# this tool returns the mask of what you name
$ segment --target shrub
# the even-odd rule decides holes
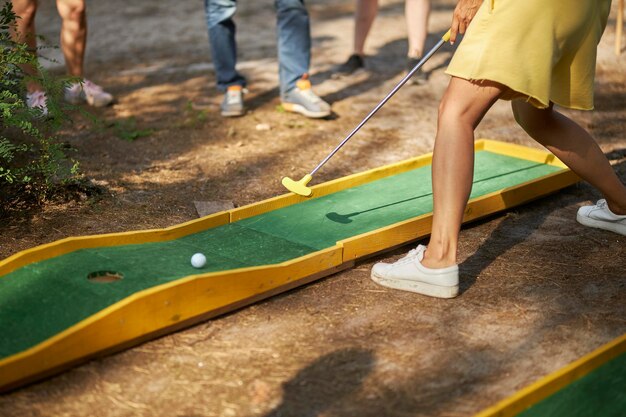
[[[80,180],[78,163],[67,156],[66,152],[69,148],[52,135],[60,126],[66,118],[65,113],[66,109],[60,100],[66,81],[51,77],[42,67],[38,61],[35,51],[30,51],[26,45],[13,40],[11,33],[15,33],[17,16],[13,13],[12,4],[9,0],[0,10],[0,70],[2,74],[0,81],[0,208],[7,209],[7,205],[20,201],[34,201],[40,203],[48,199],[65,186]],[[35,81],[42,86],[47,96],[48,115],[44,116],[39,109],[29,109],[26,103],[25,86],[28,81]],[[31,76],[23,70],[23,65],[31,65],[37,69],[38,76]]]

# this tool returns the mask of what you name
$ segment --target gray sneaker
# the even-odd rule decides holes
[[[282,98],[282,106],[287,111],[299,113],[310,118],[323,118],[329,116],[331,113],[331,109],[330,105],[317,96],[311,89],[311,83],[306,75],[296,82],[296,87],[286,93]]]
[[[225,117],[232,117],[243,116],[245,113],[245,109],[243,100],[244,90],[242,86],[236,85],[232,85],[234,86],[229,86],[227,90],[221,105],[221,115]]]

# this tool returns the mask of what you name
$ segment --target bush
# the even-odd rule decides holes
[[[64,107],[60,101],[66,81],[53,78],[39,64],[36,53],[28,49],[27,45],[16,42],[12,38],[17,20],[9,0],[0,10],[0,70],[2,74],[0,81],[0,208],[7,209],[7,205],[25,201],[44,202],[66,185],[76,183],[79,179],[78,163],[65,155],[68,148],[52,135],[66,119]],[[39,109],[29,109],[26,103],[26,84],[29,80],[38,82],[46,92],[48,113],[45,117]],[[23,65],[31,65],[37,69],[38,75],[33,77],[24,72]]]

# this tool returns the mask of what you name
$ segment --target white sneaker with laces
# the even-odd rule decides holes
[[[457,296],[459,291],[459,270],[457,265],[436,269],[424,267],[421,263],[427,246],[420,245],[415,249],[411,250],[406,256],[391,264],[383,263],[378,263],[373,266],[371,273],[371,277],[373,281],[383,286],[417,293],[433,297],[444,298],[452,298]]]
[[[109,105],[113,100],[113,96],[109,93],[104,91],[102,87],[85,78],[82,82],[73,83],[65,89],[65,98],[69,103],[78,104],[85,102],[94,107],[103,107]]]
[[[602,229],[614,232],[622,235],[626,235],[626,215],[618,215],[613,213],[608,206],[605,199],[601,199],[594,206],[584,206],[580,207],[577,213],[577,220],[579,223],[590,227]]]
[[[29,108],[34,109],[39,109],[41,112],[41,116],[47,116],[48,112],[47,105],[47,97],[45,91],[36,91],[27,93],[26,98],[26,103]]]

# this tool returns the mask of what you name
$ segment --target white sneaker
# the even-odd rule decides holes
[[[113,96],[109,93],[104,91],[102,87],[86,79],[81,82],[73,83],[68,86],[65,91],[65,98],[69,103],[78,104],[85,102],[92,106],[99,107],[103,107],[109,105],[113,100]]]
[[[386,287],[408,291],[439,298],[452,298],[458,295],[459,289],[459,272],[457,264],[450,267],[435,269],[424,267],[421,263],[427,246],[419,245],[417,248],[412,250],[404,257],[392,264],[382,263],[375,264],[371,272],[371,277],[374,282]]]
[[[605,199],[601,199],[594,206],[584,206],[580,207],[577,213],[577,221],[586,226],[602,229],[614,232],[622,235],[626,235],[626,215],[619,215],[612,213],[607,204]]]
[[[40,110],[42,117],[47,116],[48,112],[47,105],[47,97],[45,91],[35,91],[27,93],[26,99],[26,103],[28,107],[32,109],[36,109]]]

